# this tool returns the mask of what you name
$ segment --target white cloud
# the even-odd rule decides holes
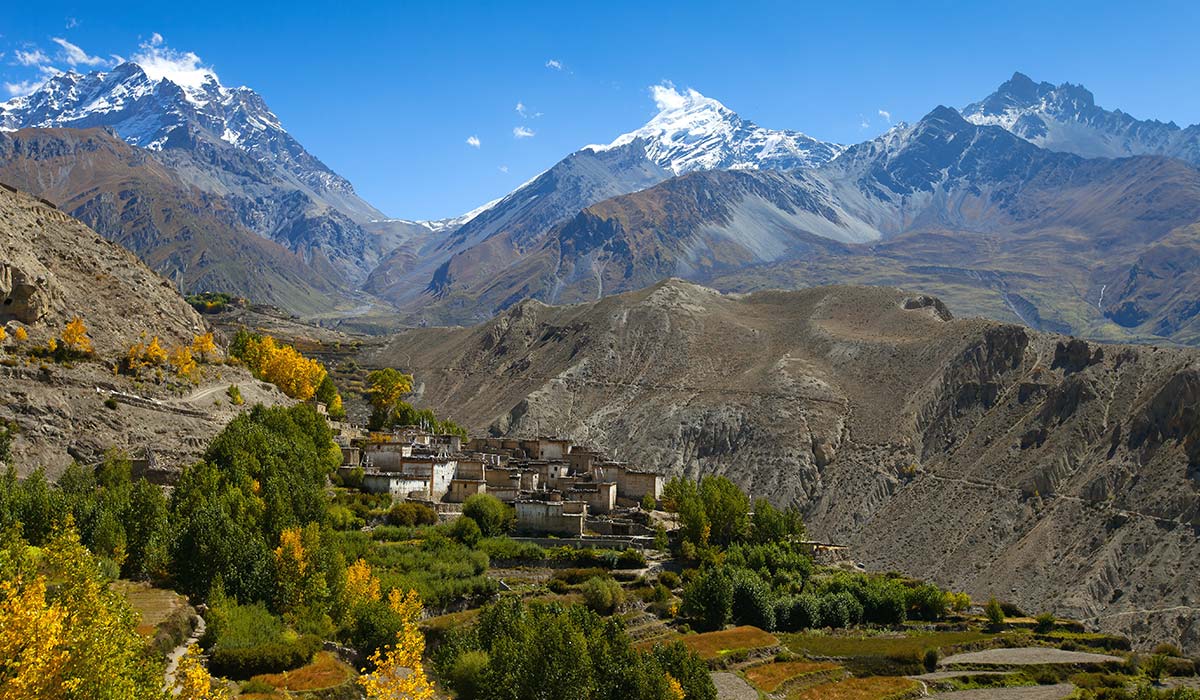
[[[535,132],[527,127],[521,126],[517,126],[513,128],[513,136],[518,139],[530,138],[535,136]]]
[[[701,97],[695,90],[688,90],[684,93],[676,89],[670,80],[650,88],[651,95],[657,107],[661,111],[671,110],[683,108],[693,99]]]
[[[878,112],[879,116],[885,119],[888,124],[891,124],[892,118],[890,112],[885,110],[880,109]]]
[[[30,94],[35,91],[45,83],[44,79],[36,79],[32,80],[14,83],[4,82],[4,88],[11,97],[21,97]]]
[[[14,56],[17,62],[24,66],[35,66],[48,63],[50,59],[39,49],[36,48],[31,51],[24,51],[19,49],[14,52]]]
[[[564,65],[558,60],[554,59],[550,59],[545,63],[545,67],[554,70],[560,71],[564,70]]]
[[[146,73],[149,78],[156,81],[165,78],[182,87],[198,89],[210,78],[217,79],[215,72],[203,64],[199,56],[192,52],[179,52],[167,46],[161,34],[155,32],[148,40],[140,44],[139,51],[129,59],[138,64]]]
[[[497,167],[499,168],[498,169],[501,173],[506,174],[510,171],[507,165],[501,165]]]
[[[515,110],[517,113],[523,117],[527,117],[527,108],[523,103],[519,101],[516,105]]]
[[[866,129],[870,127],[869,121],[864,117],[860,114],[860,129]]]
[[[79,26],[79,21],[74,17],[66,17],[65,28],[68,29],[72,29]]]
[[[62,38],[55,37],[51,40],[62,48],[61,60],[65,61],[71,66],[94,66],[107,65],[108,61],[101,57],[88,55],[85,51],[78,46]]]
[[[475,135],[470,135],[466,140],[466,144],[477,149],[481,147],[481,142],[479,138]]]

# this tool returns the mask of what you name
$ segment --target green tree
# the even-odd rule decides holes
[[[757,499],[754,503],[754,511],[751,517],[751,531],[753,541],[760,543],[783,542],[797,540],[804,540],[806,536],[806,529],[798,508],[792,504],[782,511],[773,506],[770,502],[764,499]]]
[[[733,581],[729,574],[721,567],[708,567],[702,571],[685,586],[682,597],[684,613],[695,620],[702,629],[711,630],[719,630],[731,619],[734,590]]]
[[[484,537],[493,537],[505,534],[511,530],[515,521],[515,514],[512,508],[495,497],[488,494],[474,494],[466,500],[463,507],[463,516],[474,520]]]

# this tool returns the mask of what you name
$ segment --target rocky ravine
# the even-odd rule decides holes
[[[414,371],[421,403],[477,429],[503,434],[561,433],[597,445],[622,458],[675,474],[727,474],[754,495],[804,505],[813,534],[852,545],[854,557],[873,569],[897,569],[984,597],[995,594],[1034,612],[1048,608],[1145,641],[1167,639],[1200,649],[1200,353],[1191,350],[1100,345],[981,319],[956,320],[936,298],[873,287],[821,287],[800,291],[726,295],[676,279],[643,290],[575,306],[553,307],[527,301],[477,328],[413,330],[398,334],[372,360]]]

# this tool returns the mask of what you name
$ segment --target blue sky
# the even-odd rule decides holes
[[[456,215],[503,194],[583,145],[607,141],[644,123],[655,112],[647,88],[664,81],[699,90],[763,126],[798,129],[818,138],[850,143],[876,136],[893,120],[915,121],[939,103],[959,107],[987,94],[1018,69],[1041,81],[1082,83],[1094,92],[1101,106],[1181,124],[1200,123],[1200,53],[1195,50],[1194,29],[1200,25],[1200,3],[1149,3],[1133,9],[1125,2],[1004,3],[583,2],[330,4],[300,1],[285,4],[221,3],[20,3],[0,16],[0,84],[35,80],[36,70],[20,64],[16,53],[40,50],[59,66],[66,68],[67,42],[93,57],[130,56],[156,32],[176,51],[193,52],[228,85],[247,85],[260,92],[283,123],[308,149],[354,183],[360,194],[393,217],[432,218]],[[533,133],[519,139],[515,128]]]

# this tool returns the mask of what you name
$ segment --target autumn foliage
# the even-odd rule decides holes
[[[305,357],[292,346],[280,343],[268,335],[257,335],[241,331],[235,338],[230,350],[232,354],[242,360],[257,377],[275,385],[288,396],[301,400],[311,399],[327,376],[327,371],[319,362]]]
[[[72,353],[85,354],[89,354],[93,352],[92,342],[90,338],[85,324],[79,317],[75,317],[65,325],[61,338],[62,342],[62,346]]]
[[[419,596],[413,589],[403,594],[397,589],[392,589],[389,596],[389,605],[402,621],[395,643],[377,651],[369,658],[375,669],[374,673],[362,676],[359,680],[370,700],[428,700],[434,697],[433,688],[424,670],[422,658],[425,646],[425,640],[418,626],[422,613],[422,604]]]

